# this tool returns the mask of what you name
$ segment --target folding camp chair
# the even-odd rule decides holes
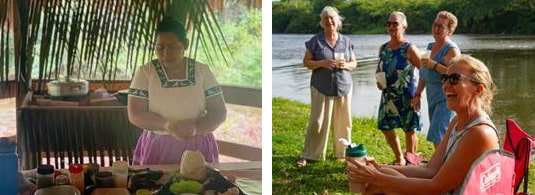
[[[513,119],[507,119],[506,122],[507,132],[506,130],[505,137],[504,150],[509,151],[513,153],[515,157],[515,170],[514,188],[517,193],[523,178],[524,182],[523,189],[523,193],[518,193],[518,195],[523,194],[527,194],[528,184],[528,178],[529,168],[531,160],[531,156],[532,148],[535,147],[535,143],[533,138],[530,135],[523,131]]]
[[[472,195],[476,194],[481,195],[493,195],[497,194],[504,195],[513,195],[513,187],[512,187],[514,176],[514,172],[513,168],[515,163],[514,155],[509,152],[497,149],[499,150],[493,150],[486,152],[474,162],[468,172],[460,189],[460,194],[468,195]]]

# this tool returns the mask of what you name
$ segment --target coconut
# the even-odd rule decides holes
[[[205,160],[203,155],[201,152],[195,151],[185,150],[182,156],[180,167],[180,174],[183,178],[202,182],[203,181],[205,180],[207,173],[207,169]]]

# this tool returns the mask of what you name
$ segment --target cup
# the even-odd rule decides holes
[[[125,161],[117,161],[113,163],[113,167],[114,183],[116,188],[127,188],[128,168],[128,163]]]
[[[353,148],[350,144],[346,149],[346,156],[347,160],[348,160],[352,159],[356,161],[364,164],[366,163],[365,159],[367,155],[367,150],[362,143],[357,146]],[[349,190],[354,193],[359,193],[363,192],[366,186],[366,183],[348,182],[349,186]],[[354,167],[356,166],[349,162],[345,164],[348,168],[350,167]]]
[[[376,82],[379,83],[381,90],[386,88],[387,84],[385,72],[381,71],[382,72],[377,72],[375,76],[376,76]]]
[[[335,52],[334,55],[335,60],[337,63],[339,67],[341,63],[345,62],[345,53],[341,52]]]
[[[422,50],[420,54],[422,59],[428,59],[430,58],[430,54],[431,54],[430,50]]]

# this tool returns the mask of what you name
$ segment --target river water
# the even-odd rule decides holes
[[[535,136],[535,76],[535,36],[474,35],[453,35],[452,40],[458,44],[462,53],[473,55],[484,62],[489,68],[497,88],[493,102],[493,113],[492,118],[502,135],[505,128],[505,119],[514,118],[524,130]],[[306,103],[310,103],[310,79],[311,71],[303,67],[302,61],[305,49],[303,43],[314,35],[295,35],[273,34],[272,39],[272,88],[273,97],[282,97]],[[378,47],[389,40],[389,35],[349,35],[357,51],[358,65],[356,69],[352,71],[354,86],[353,86],[352,109],[353,116],[362,117],[377,117],[380,93],[375,84],[375,71],[377,60]],[[429,35],[406,35],[406,39],[415,44],[421,50],[434,39]],[[428,128],[427,103],[424,95],[421,111],[424,123],[423,133],[426,133]]]

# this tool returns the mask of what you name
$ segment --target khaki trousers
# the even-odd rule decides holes
[[[351,103],[352,89],[347,96],[326,96],[320,93],[318,90],[311,86],[311,112],[308,124],[303,152],[301,157],[310,160],[325,160],[325,156],[327,148],[329,129],[332,120],[333,122],[333,151],[338,159],[339,158],[345,157],[345,146],[338,141],[339,138],[344,138],[348,140],[351,140],[351,110]]]

